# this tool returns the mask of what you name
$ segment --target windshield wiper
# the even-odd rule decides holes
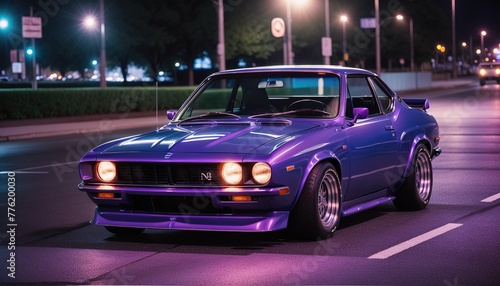
[[[239,119],[242,118],[239,116],[231,113],[223,112],[210,112],[208,113],[207,113],[191,117],[189,117],[178,122],[178,124],[181,124],[185,122],[198,119],[211,118],[225,116],[231,117]]]
[[[304,113],[309,114],[314,113],[318,113],[324,115],[331,115],[330,113],[322,110],[316,109],[298,109],[296,110],[292,110],[283,112],[275,113],[268,113],[251,116],[248,118],[270,118],[282,116],[287,115]]]

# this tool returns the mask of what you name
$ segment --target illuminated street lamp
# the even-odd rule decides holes
[[[343,56],[343,61],[346,62],[348,61],[348,58],[346,46],[346,22],[348,21],[348,17],[346,15],[342,15],[340,18],[341,23],[342,22],[343,40],[342,44]]]
[[[100,16],[98,21],[95,17],[89,16],[84,19],[84,25],[89,28],[93,28],[97,25],[99,21],[100,25],[100,64],[99,68],[100,74],[100,88],[105,89],[107,85],[106,82],[106,63],[105,40],[105,28],[104,5],[104,0],[100,0]]]
[[[444,54],[444,53],[446,50],[446,48],[442,45],[438,44],[436,47],[436,64],[440,63],[439,62],[439,54],[440,52]]]
[[[0,19],[0,29],[4,29],[8,28],[9,23],[7,19],[2,19],[4,18]]]
[[[409,20],[410,46],[410,70],[413,71],[414,71],[414,38],[413,25],[413,21],[412,17],[407,17]],[[401,21],[404,20],[404,16],[402,15],[398,15],[397,14],[396,19]]]
[[[480,60],[484,59],[483,58],[484,48],[484,38],[486,35],[487,34],[486,31],[482,30],[484,31],[481,31],[481,49]]]

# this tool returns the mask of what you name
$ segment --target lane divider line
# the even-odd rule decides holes
[[[461,224],[454,223],[450,223],[430,231],[394,246],[370,256],[368,259],[385,259],[390,257],[401,252],[424,242],[459,227],[463,225]]]
[[[500,199],[500,193],[498,193],[494,195],[486,198],[482,200],[481,201],[481,202],[490,203],[495,201],[496,200]]]

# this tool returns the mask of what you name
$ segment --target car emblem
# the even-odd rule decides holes
[[[174,153],[169,152],[167,153],[166,153],[164,157],[165,159],[169,159],[173,154]]]
[[[210,173],[201,173],[201,179],[199,180],[204,181],[204,180],[211,181],[212,179],[212,174]]]

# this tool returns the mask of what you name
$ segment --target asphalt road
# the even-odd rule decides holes
[[[430,113],[436,116],[440,125],[442,154],[434,160],[434,187],[430,204],[425,210],[417,212],[399,212],[389,203],[363,213],[344,218],[334,236],[324,241],[299,241],[288,238],[284,232],[262,233],[244,233],[157,231],[149,230],[140,236],[117,237],[107,232],[104,228],[90,225],[94,207],[86,195],[76,190],[79,179],[76,167],[78,158],[91,147],[107,140],[148,130],[129,130],[102,134],[62,136],[0,143],[0,240],[0,282],[14,283],[97,284],[279,285],[288,284],[359,285],[498,285],[500,278],[500,181],[500,85],[487,85],[441,91],[425,94],[431,101]],[[8,211],[8,177],[15,178],[15,206]],[[11,252],[15,253],[15,279],[8,276],[12,262]],[[15,214],[15,227],[9,226],[8,213]],[[16,171],[14,176],[6,171]]]

